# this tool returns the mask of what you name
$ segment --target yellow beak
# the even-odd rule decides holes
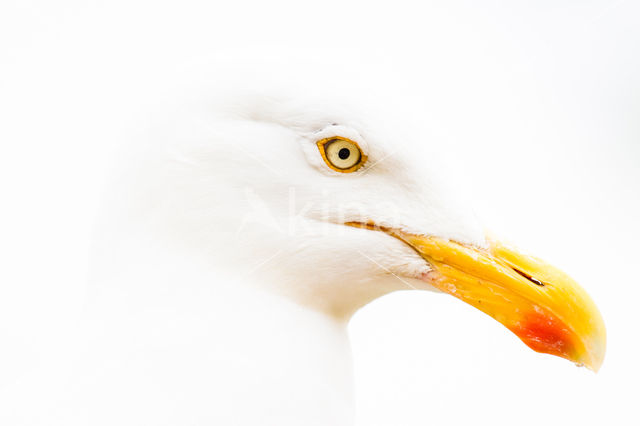
[[[432,285],[445,292],[450,294],[488,314],[508,328],[533,350],[562,357],[598,372],[604,358],[606,345],[606,332],[603,320],[595,304],[586,292],[565,273],[539,259],[521,253],[490,238],[487,249],[464,245],[440,238],[415,235],[392,229],[384,229],[369,225],[358,226],[381,230],[400,239],[411,246],[430,264],[434,271],[430,276]]]

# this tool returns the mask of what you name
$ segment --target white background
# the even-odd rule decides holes
[[[163,2],[3,1],[0,9],[0,325],[0,381],[9,381],[29,366],[31,334],[60,324],[79,298],[86,268],[89,237],[109,154],[118,140],[110,125],[131,114],[128,97],[168,83],[174,71],[223,58],[251,65],[254,56],[268,56],[283,69],[308,60],[325,64],[328,73],[360,71],[377,76],[387,91],[397,84],[429,99],[440,138],[466,175],[477,213],[492,231],[565,269],[588,290],[599,306],[608,328],[608,354],[598,375],[559,359],[534,353],[492,319],[448,296],[407,291],[384,297],[357,313],[350,326],[355,358],[359,425],[488,424],[638,424],[639,286],[637,267],[640,197],[640,1],[484,1],[364,2],[336,1]]]

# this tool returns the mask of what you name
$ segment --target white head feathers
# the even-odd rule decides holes
[[[344,226],[347,221],[374,222],[379,225],[399,228],[419,234],[440,236],[471,244],[483,244],[483,233],[467,206],[456,199],[456,191],[449,188],[446,169],[436,154],[439,141],[430,139],[425,123],[429,121],[413,108],[411,114],[400,114],[392,104],[383,102],[374,110],[369,103],[322,100],[278,99],[264,95],[228,103],[217,109],[202,107],[177,108],[142,134],[146,141],[133,157],[133,161],[115,191],[117,211],[109,214],[119,222],[113,229],[126,229],[123,235],[144,235],[193,252],[219,267],[242,268],[260,268],[260,274],[254,280],[305,303],[340,316],[348,315],[372,299],[393,290],[415,286],[430,287],[420,279],[430,266],[408,246],[385,234]],[[357,143],[367,157],[366,164],[354,173],[339,173],[326,166],[315,141],[332,136],[345,137]]]

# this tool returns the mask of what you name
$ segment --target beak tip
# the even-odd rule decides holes
[[[602,337],[594,342],[589,353],[590,357],[589,361],[584,363],[584,366],[595,373],[599,371],[603,363],[605,357],[606,351],[606,338]]]
[[[604,360],[606,349],[606,332],[598,312],[592,315],[600,320],[594,328],[588,332],[583,330],[577,334],[568,324],[549,312],[538,309],[526,315],[526,320],[510,328],[525,344],[536,352],[549,354],[564,358],[574,363],[578,366],[583,366],[594,372],[598,372]]]

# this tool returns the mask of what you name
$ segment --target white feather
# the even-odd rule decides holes
[[[423,123],[389,109],[374,110],[362,97],[352,103],[336,98],[280,98],[257,96],[211,108],[205,103],[178,104],[130,134],[136,145],[128,145],[108,194],[96,241],[88,308],[59,357],[52,357],[39,375],[10,392],[15,407],[36,400],[42,411],[14,410],[25,424],[60,425],[212,424],[347,425],[353,422],[351,363],[345,324],[354,312],[377,297],[401,289],[432,289],[423,278],[431,268],[411,248],[386,234],[344,226],[345,221],[372,221],[422,234],[445,237],[472,244],[483,244],[481,229],[468,208],[449,187],[445,169],[432,148],[438,145],[423,129]],[[318,139],[337,135],[356,140],[368,158],[366,165],[352,174],[337,173],[326,166],[315,143]]]

